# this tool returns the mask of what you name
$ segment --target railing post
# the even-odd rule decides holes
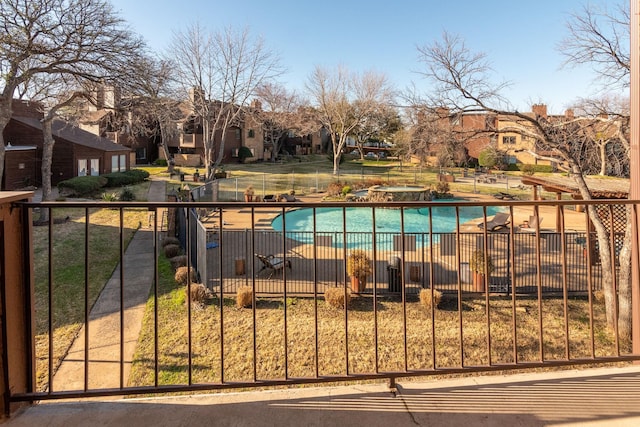
[[[2,333],[2,398],[3,412],[7,416],[18,407],[10,405],[10,394],[15,393],[33,392],[35,387],[35,376],[33,322],[34,316],[33,297],[34,293],[33,278],[33,259],[31,219],[31,211],[13,203],[21,201],[30,201],[33,192],[0,192],[0,275],[0,298]]]
[[[630,57],[631,66],[630,75],[630,112],[631,116],[630,125],[631,129],[630,142],[630,156],[631,184],[629,197],[634,200],[640,199],[640,86],[638,80],[640,76],[640,0],[630,0],[630,39],[631,44]],[[640,228],[638,216],[633,224],[632,265],[632,331],[633,353],[640,354],[640,269],[638,255],[640,248],[638,242],[638,232]]]

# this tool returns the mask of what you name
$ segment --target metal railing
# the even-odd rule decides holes
[[[358,203],[358,208],[373,211],[372,231],[351,231],[345,220],[341,231],[323,231],[312,214],[313,231],[297,231],[285,219],[289,212],[306,207],[314,213],[323,208],[351,209],[353,205],[342,203],[79,203],[23,203],[18,206],[30,210],[48,208],[52,211],[44,233],[39,230],[32,259],[23,262],[46,266],[43,283],[36,283],[32,339],[37,343],[31,367],[39,380],[33,391],[10,395],[11,401],[203,390],[376,379],[394,380],[400,377],[639,360],[616,324],[606,325],[606,303],[596,296],[607,283],[593,250],[595,239],[586,215],[573,212],[572,224],[565,215],[577,202],[473,202],[483,208],[482,216],[463,225],[456,214],[470,202],[438,202],[438,206],[453,206],[456,213],[453,231],[409,230],[403,221],[406,210],[420,208],[431,214],[432,202]],[[90,330],[103,313],[94,314],[101,285],[96,292],[92,281],[114,265],[100,265],[96,260],[107,255],[93,250],[94,235],[111,230],[117,237],[114,299],[117,348],[115,385],[94,387],[91,381],[103,337],[91,338]],[[196,267],[202,281],[213,295],[200,305],[166,272],[162,243],[169,232],[179,236],[190,267]],[[346,257],[356,246],[368,252],[373,267],[364,292],[351,293]],[[80,281],[63,286],[77,287],[79,321],[60,322],[69,309],[62,284],[74,258],[82,258]],[[144,318],[131,320],[127,296],[133,280],[143,274],[149,285]],[[559,227],[523,233],[513,218],[543,210],[557,214]],[[499,207],[510,214],[512,223],[496,232],[478,228],[477,223],[487,224],[487,208]],[[60,229],[70,222],[81,224],[82,248],[53,250],[64,239]],[[392,232],[376,229],[376,210],[398,209],[402,225]],[[472,254],[480,249],[491,256],[491,273],[474,282]],[[64,380],[61,367],[70,356],[81,366],[82,378],[78,385]],[[128,321],[144,325],[133,356],[126,356]],[[143,272],[142,265],[125,267],[132,250],[149,253],[150,272]],[[579,202],[583,205],[630,206],[630,216],[637,217],[636,202],[622,201]],[[283,268],[265,269],[255,254],[272,255],[280,259]],[[337,288],[344,296],[341,308],[331,308],[324,292]],[[158,220],[147,230],[141,224],[125,225],[151,210]],[[150,234],[138,249],[127,248],[129,232]],[[240,289],[251,289],[249,308],[235,308]],[[276,215],[285,215],[282,232],[274,231],[268,225]],[[159,212],[166,209],[174,220],[165,232]],[[612,226],[609,238],[616,249],[623,236]],[[613,286],[620,284],[620,262],[612,265]],[[83,342],[81,353],[74,352],[69,334]],[[111,212],[116,222],[98,222],[100,212]],[[125,376],[125,367],[134,373]]]

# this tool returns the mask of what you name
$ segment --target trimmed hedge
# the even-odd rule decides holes
[[[553,166],[549,165],[540,165],[526,164],[522,164],[524,165],[519,165],[520,170],[524,173],[526,174],[543,173],[554,173]]]
[[[79,176],[60,182],[57,186],[60,191],[71,196],[83,197],[92,195],[106,185],[108,181],[104,176]]]
[[[133,169],[128,171],[122,172],[116,172],[103,175],[107,180],[106,187],[119,187],[136,184],[143,181],[149,177],[149,173],[146,171],[138,169]]]

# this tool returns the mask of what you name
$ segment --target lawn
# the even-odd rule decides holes
[[[346,317],[348,336],[345,336],[345,311],[328,306],[322,298],[258,298],[255,310],[236,307],[232,294],[221,305],[215,296],[203,306],[193,306],[191,326],[192,383],[218,383],[224,371],[224,381],[253,381],[254,369],[258,380],[275,380],[287,377],[314,377],[317,362],[319,375],[345,375],[347,363],[347,340],[349,373],[405,371],[404,333],[406,321],[406,368],[410,370],[428,370],[434,367],[441,368],[480,365],[495,364],[514,364],[514,344],[517,349],[518,362],[536,362],[540,360],[540,338],[538,302],[535,298],[517,298],[515,311],[516,341],[513,334],[514,311],[512,299],[504,297],[491,297],[488,318],[484,297],[464,299],[459,309],[455,295],[448,296],[433,314],[416,300],[408,300],[405,306],[398,298],[378,298],[375,314],[372,297],[359,297],[354,299]],[[158,382],[163,385],[187,384],[189,344],[185,289],[172,281],[172,272],[166,260],[161,260],[161,279],[158,302]],[[545,360],[565,360],[565,325],[563,319],[563,299],[550,297],[542,302],[542,342]],[[129,381],[130,386],[154,385],[154,301],[150,298]],[[589,306],[586,298],[573,298],[568,301],[569,312],[568,339],[571,358],[590,358]],[[596,356],[615,355],[615,340],[604,324],[604,312],[601,303],[594,306]],[[487,336],[490,327],[491,342],[489,347]],[[317,360],[315,349],[316,337],[318,343]],[[285,359],[289,369],[285,373]],[[374,326],[377,322],[377,337]]]
[[[35,286],[35,311],[36,319],[35,328],[37,387],[41,391],[47,384],[49,368],[49,299],[50,295],[53,309],[51,313],[54,345],[53,350],[53,369],[57,369],[84,322],[85,310],[85,231],[86,219],[84,209],[57,208],[52,211],[55,222],[51,232],[52,252],[52,287],[49,293],[49,226],[34,227],[33,231]],[[88,308],[92,307],[103,287],[111,276],[119,261],[120,248],[119,211],[108,209],[91,209],[89,213],[88,246]],[[125,248],[142,221],[146,221],[147,210],[132,210],[125,211],[123,225],[123,239]]]
[[[379,184],[414,184],[436,187],[439,169],[393,160],[361,160],[346,156],[337,175],[333,174],[333,166],[326,156],[313,155],[297,157],[281,162],[262,162],[247,164],[232,163],[223,165],[230,178],[220,181],[221,189],[220,198],[226,200],[242,200],[242,193],[246,187],[251,186],[255,189],[257,195],[287,193],[293,190],[300,196],[313,191],[325,192],[330,182],[339,181],[345,185],[357,186]],[[462,182],[450,182],[450,191],[457,192],[492,194],[498,190],[506,192],[505,183],[498,183],[493,186],[473,185],[472,181]],[[187,174],[184,182],[180,182],[176,174],[170,182],[169,187],[176,189],[185,183],[191,186],[203,185],[201,183],[193,183],[191,176],[197,169],[202,175],[204,168],[180,167],[179,169]],[[508,192],[523,200],[531,197],[530,192],[515,188],[509,188]],[[143,167],[152,174],[166,175],[166,168]],[[458,177],[462,177],[462,168],[448,168],[447,171],[453,173]],[[513,176],[519,176],[520,172],[507,172]]]

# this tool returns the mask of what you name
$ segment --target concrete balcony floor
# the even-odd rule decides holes
[[[396,393],[392,393],[385,383],[376,384],[307,388],[151,398],[73,401],[40,403],[21,411],[5,422],[8,427],[35,426],[191,426],[326,426],[337,425],[360,426],[563,426],[640,426],[640,366],[634,366],[492,376],[482,376],[435,380],[428,382],[399,381]]]

